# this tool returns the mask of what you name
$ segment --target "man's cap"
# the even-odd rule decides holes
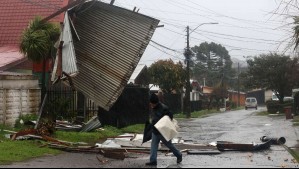
[[[159,99],[157,95],[153,93],[152,95],[151,93],[150,99],[150,103],[156,104],[159,103]]]

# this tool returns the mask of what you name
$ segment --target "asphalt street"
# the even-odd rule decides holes
[[[291,120],[286,120],[285,116],[257,116],[254,109],[248,110],[231,111],[214,114],[205,118],[195,119],[183,119],[179,120],[180,130],[179,137],[185,140],[188,140],[198,144],[208,145],[210,143],[218,141],[227,141],[237,143],[254,143],[258,144],[263,143],[259,140],[263,136],[276,137],[286,137],[286,146],[292,148],[299,148],[298,144],[299,136],[299,128],[294,127]],[[176,158],[161,153],[158,157],[158,164],[157,168],[241,168],[299,168],[298,164],[287,150],[283,146],[273,145],[267,150],[251,152],[228,151],[224,151],[216,155],[190,155],[184,154],[183,161],[181,164],[176,164]],[[97,159],[104,159],[100,155],[94,154],[68,153],[64,153],[57,156],[48,156],[27,161],[4,166],[0,166],[0,168],[84,168],[114,168],[118,167],[123,168],[145,168],[145,163],[148,162],[149,157],[147,154],[143,155],[139,155],[134,158],[128,158],[122,161],[108,159],[107,163],[103,164]],[[259,108],[258,112],[266,109],[264,108]]]

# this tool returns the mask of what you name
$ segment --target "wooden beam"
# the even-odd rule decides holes
[[[110,5],[113,5],[115,1],[116,0],[111,0]]]
[[[59,15],[64,12],[70,8],[74,7],[75,6],[85,2],[87,0],[78,0],[62,8],[56,12],[47,17],[42,20],[42,22],[46,22],[50,20],[58,15]]]

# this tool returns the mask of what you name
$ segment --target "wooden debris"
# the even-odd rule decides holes
[[[98,157],[96,157],[101,164],[105,164],[109,161],[108,160],[102,159],[97,156]]]
[[[192,155],[211,155],[216,154],[220,154],[222,153],[218,150],[208,149],[192,149],[194,150],[189,150],[188,149],[187,154]]]
[[[126,156],[124,152],[119,152],[107,151],[103,151],[102,149],[101,153],[102,153],[104,157],[109,158],[115,159],[118,160],[123,160],[127,157]]]

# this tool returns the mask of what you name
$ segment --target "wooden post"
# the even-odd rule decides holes
[[[6,89],[3,89],[3,123],[5,126],[6,122],[6,113],[7,109],[6,104],[7,100],[5,99],[7,99],[6,95],[7,97],[7,93]]]

